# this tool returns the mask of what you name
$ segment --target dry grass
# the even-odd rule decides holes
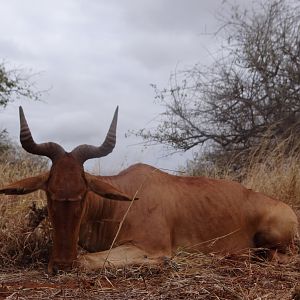
[[[288,265],[280,265],[263,262],[253,262],[248,256],[234,259],[198,254],[179,253],[176,257],[157,267],[131,267],[115,270],[108,270],[101,272],[86,273],[82,272],[62,273],[56,276],[49,277],[43,270],[39,269],[22,271],[17,269],[13,271],[0,273],[0,281],[2,285],[0,289],[0,298],[9,296],[13,299],[240,299],[279,299],[283,300],[292,299],[293,295],[298,295],[298,283],[300,279],[299,269],[300,265],[300,259],[296,256]]]
[[[32,262],[38,262],[49,252],[44,248],[49,246],[49,233],[46,232],[50,227],[43,223],[39,227],[44,227],[43,234],[37,238],[38,229],[34,234],[32,226],[33,221],[32,217],[36,217],[31,208],[34,203],[37,208],[44,206],[46,202],[43,192],[38,191],[34,193],[23,196],[0,196],[0,266],[5,267],[9,266],[22,265]],[[39,174],[45,171],[46,165],[44,161],[33,161],[30,156],[25,154],[12,163],[10,159],[1,158],[0,167],[0,187],[10,182]]]
[[[274,299],[300,299],[300,259],[299,255],[291,257],[291,261],[286,265],[261,261],[253,261],[249,256],[229,257],[220,257],[211,255],[195,254],[180,252],[170,260],[166,260],[164,264],[156,267],[128,267],[116,270],[109,269],[91,273],[75,270],[70,273],[61,273],[54,277],[50,276],[45,272],[50,240],[50,224],[42,223],[35,231],[30,224],[32,220],[29,208],[34,201],[39,208],[45,204],[44,194],[40,192],[20,197],[12,196],[0,196],[0,299],[138,299]],[[299,190],[300,178],[300,158],[296,155],[285,158],[277,148],[267,156],[253,159],[250,168],[244,171],[243,181],[247,186],[288,202],[298,209],[300,202]],[[31,160],[23,159],[16,163],[0,163],[0,186],[12,181],[37,174],[45,169],[45,165],[33,164]]]
[[[263,148],[258,151],[253,153],[249,166],[243,170],[243,184],[253,189],[274,197],[283,201],[289,204],[295,208],[300,208],[300,156],[299,145],[295,146],[294,150],[290,150],[290,155],[286,156],[286,149],[290,142],[286,139],[274,147],[272,151],[265,152]]]

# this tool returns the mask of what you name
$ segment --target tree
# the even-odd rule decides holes
[[[170,146],[176,150],[186,151],[193,148],[201,152],[199,146],[205,152],[206,158],[214,163],[220,160],[224,161],[236,156],[243,157],[260,144],[263,139],[268,141],[269,145],[287,136],[292,132],[298,140],[300,136],[300,3],[284,0],[269,0],[256,4],[251,11],[244,11],[237,7],[233,7],[230,17],[223,19],[221,29],[217,32],[225,34],[225,44],[222,50],[222,56],[209,66],[196,65],[192,68],[172,74],[169,88],[159,90],[155,85],[156,98],[165,108],[160,124],[153,130],[143,129],[136,133],[148,143],[160,143]]]
[[[13,102],[16,98],[25,97],[34,100],[38,100],[40,96],[40,92],[35,92],[33,89],[33,84],[30,80],[33,75],[25,75],[23,70],[14,69],[10,70],[6,68],[4,63],[0,63],[0,106],[5,108],[9,102]]]
[[[40,92],[36,92],[33,87],[33,84],[30,79],[31,79],[32,75],[25,74],[23,70],[14,69],[8,70],[3,62],[0,65],[0,107],[5,108],[8,104],[12,102],[16,99],[23,97],[33,100],[39,100],[40,96]],[[8,149],[11,144],[6,130],[2,129],[0,132],[0,154],[4,151]]]

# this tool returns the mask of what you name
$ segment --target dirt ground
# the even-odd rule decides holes
[[[292,257],[290,262],[284,265],[276,263],[264,262],[255,262],[249,258],[241,257],[229,258],[194,254],[180,253],[177,257],[160,266],[155,267],[134,267],[116,270],[106,270],[101,272],[89,273],[80,272],[62,273],[50,277],[46,272],[46,265],[29,269],[5,269],[0,272],[0,299],[123,299],[242,299],[300,299],[300,256]]]

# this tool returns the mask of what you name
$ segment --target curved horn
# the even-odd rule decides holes
[[[102,157],[107,155],[112,152],[115,146],[116,142],[116,132],[118,113],[118,106],[117,106],[108,132],[104,141],[102,145],[98,147],[97,146],[87,145],[82,145],[78,146],[71,152],[73,155],[75,157],[82,163],[89,159]]]
[[[22,145],[22,146],[27,152],[38,155],[42,155],[46,156],[52,160],[53,161],[60,156],[65,153],[65,150],[59,145],[55,143],[51,142],[39,144],[36,144],[33,139],[28,125],[22,108],[20,105],[19,109],[20,123],[20,141]]]

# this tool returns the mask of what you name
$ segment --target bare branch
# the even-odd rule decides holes
[[[136,133],[147,142],[167,144],[177,150],[185,151],[196,147],[200,152],[203,146],[210,149],[212,158],[214,152],[227,157],[241,151],[247,152],[258,144],[268,131],[270,142],[282,138],[291,130],[298,132],[295,128],[300,126],[299,112],[300,104],[300,5],[284,0],[269,0],[254,4],[253,11],[242,11],[238,7],[234,7],[229,18],[223,20],[219,33],[225,33],[227,43],[223,49],[224,55],[209,66],[196,65],[190,69],[178,71],[171,75],[169,87],[161,90],[155,86],[156,100],[166,108],[161,117],[161,122],[154,131],[144,129]]]

